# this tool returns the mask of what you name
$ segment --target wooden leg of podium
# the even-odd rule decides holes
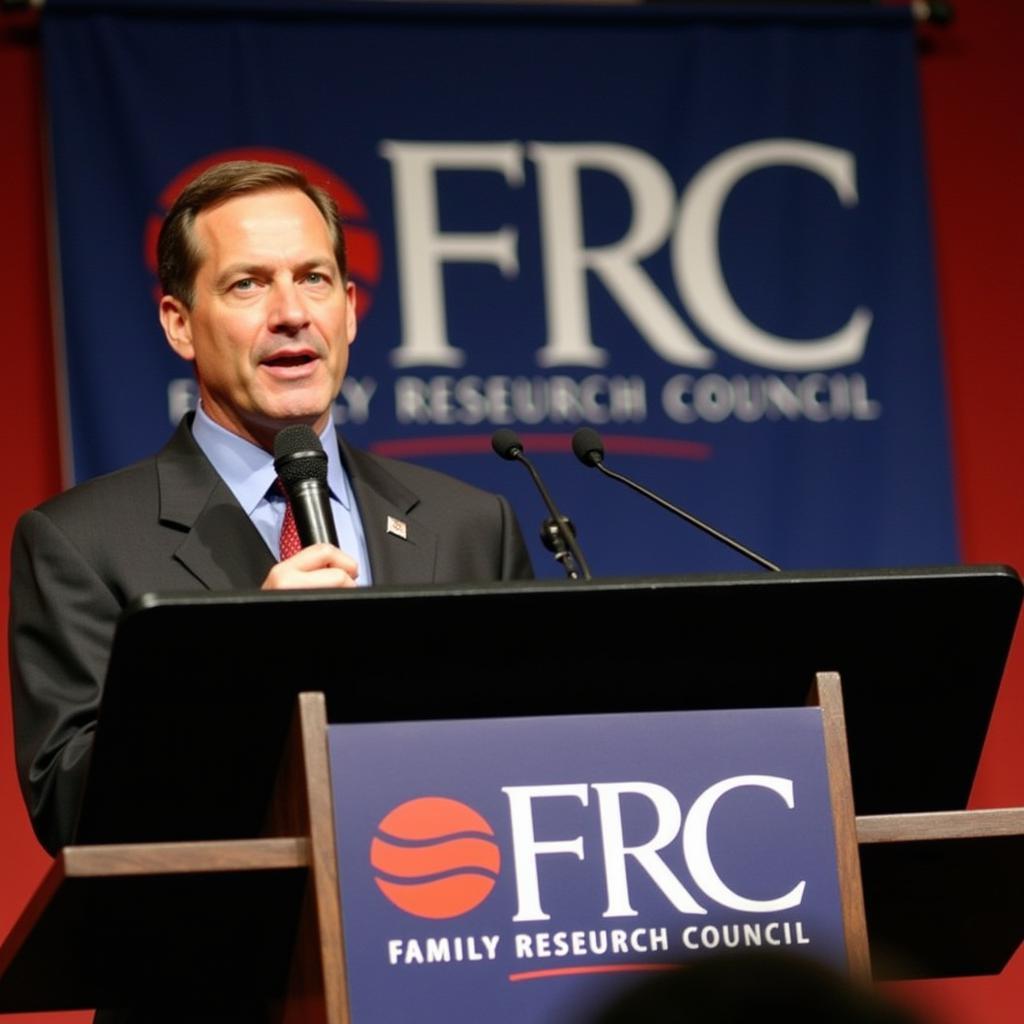
[[[310,852],[309,875],[290,972],[288,993],[275,1018],[283,1024],[348,1024],[349,1016],[338,883],[335,838],[327,744],[325,700],[322,693],[303,693],[298,696],[295,716],[282,761],[266,827],[266,834],[308,837]]]
[[[852,978],[868,982],[872,978],[856,823],[840,674],[833,672],[818,672],[807,703],[820,707],[822,713],[827,767],[836,841],[837,862],[849,971]]]

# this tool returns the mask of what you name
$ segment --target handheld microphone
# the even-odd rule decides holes
[[[629,478],[608,468],[603,464],[605,452],[602,440],[596,430],[586,427],[577,430],[573,436],[572,443],[573,452],[585,466],[598,469],[605,475],[622,483],[729,547],[753,561],[763,568],[772,571],[781,571],[778,566],[691,514],[676,506]]]
[[[338,547],[338,541],[331,509],[327,483],[328,459],[319,439],[311,427],[304,425],[293,425],[278,431],[274,441],[275,469],[284,486],[290,500],[298,534],[303,547],[319,543],[328,543]]]
[[[570,579],[591,579],[591,574],[571,528],[567,527],[568,520],[560,514],[534,466],[525,456],[522,443],[514,431],[503,427],[492,435],[492,449],[503,459],[521,462],[527,469],[550,514],[550,519],[545,522],[542,537],[547,548],[553,552]]]

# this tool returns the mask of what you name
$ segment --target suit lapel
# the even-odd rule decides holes
[[[212,590],[254,588],[259,586],[274,563],[274,558],[250,520],[192,438],[190,417],[186,417],[164,449],[157,456],[157,470],[160,493],[160,522],[186,532],[173,557],[189,570],[203,585]]]
[[[406,584],[434,581],[437,552],[437,534],[408,517],[420,500],[417,495],[385,470],[381,464],[371,456],[350,447],[339,437],[340,448],[353,489],[365,536],[375,584]],[[389,531],[389,516],[394,521]]]
[[[157,456],[161,524],[186,532],[174,555],[208,590],[258,588],[274,564],[274,558],[250,520],[192,438],[190,417],[186,417],[164,449]],[[373,457],[350,447],[339,437],[340,450],[352,485],[366,539],[375,584],[430,583],[435,577],[437,534],[408,517],[421,499],[382,467]],[[389,531],[389,517],[405,527],[405,537],[397,525]]]

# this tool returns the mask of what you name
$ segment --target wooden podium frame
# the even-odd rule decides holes
[[[80,1008],[97,1005],[180,1004],[194,1018],[207,1009],[219,1019],[348,1024],[342,928],[326,740],[329,699],[321,692],[294,696],[293,724],[278,746],[278,762],[256,837],[204,838],[186,842],[148,841],[70,846],[61,852],[0,950],[0,1012]],[[1024,932],[1024,892],[1017,877],[1024,848],[1024,809],[874,814],[856,814],[841,680],[837,672],[816,672],[807,703],[821,706],[850,973],[859,977],[919,977],[999,971],[1012,956]],[[935,899],[929,888],[941,885],[968,895],[943,908],[944,939],[937,937]],[[1006,884],[1016,879],[1016,892],[1009,897]],[[970,945],[954,939],[970,935]]]

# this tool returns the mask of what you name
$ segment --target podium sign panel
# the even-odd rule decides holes
[[[787,946],[843,968],[845,952],[821,715],[817,707],[346,725],[330,726],[329,741],[350,1005],[353,1024],[404,1019],[448,1021],[483,1012],[491,1024],[573,1020],[630,980],[722,949]]]

